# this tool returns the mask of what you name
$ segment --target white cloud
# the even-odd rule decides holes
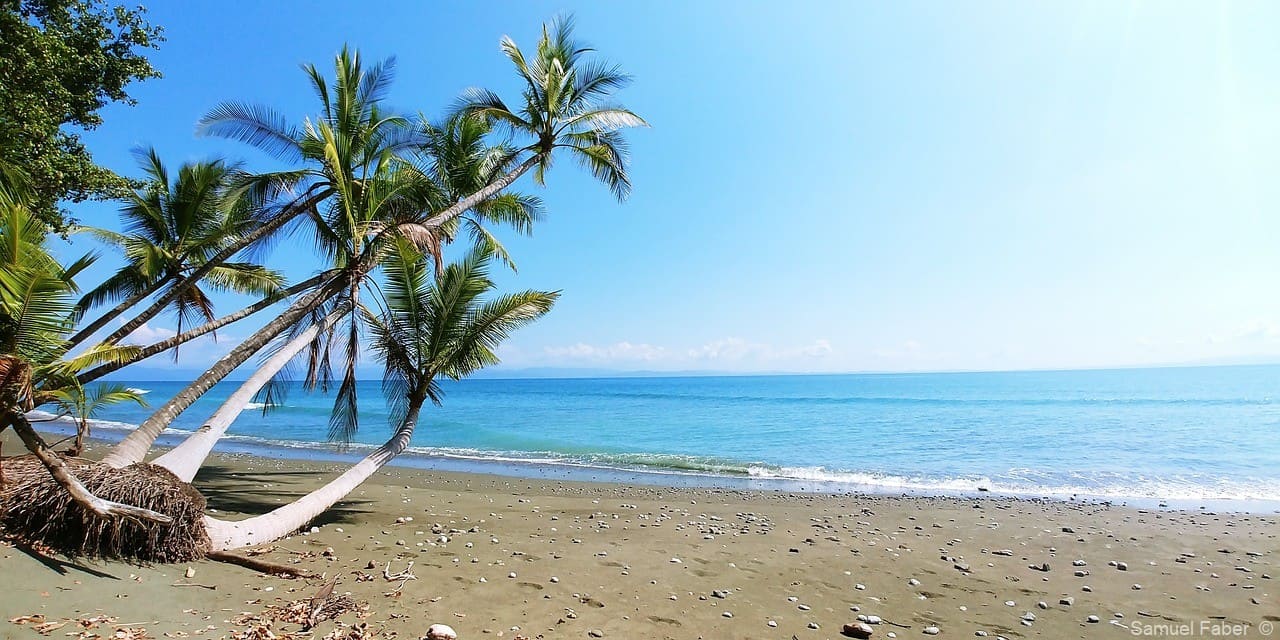
[[[628,341],[622,341],[610,345],[598,346],[582,343],[561,347],[546,347],[543,352],[552,359],[564,359],[577,362],[587,361],[592,362],[655,362],[667,359],[670,355],[667,349],[645,343],[632,343]]]
[[[175,330],[162,327],[153,327],[149,323],[145,323],[120,341],[124,344],[144,346],[173,337],[177,335]]]
[[[679,348],[640,342],[623,341],[606,345],[579,344],[545,347],[537,364],[555,366],[585,364],[620,366],[639,365],[666,369],[711,367],[728,369],[749,368],[802,367],[831,354],[834,348],[827,339],[819,339],[807,344],[780,348],[770,344],[753,342],[737,337],[725,337],[695,347]]]

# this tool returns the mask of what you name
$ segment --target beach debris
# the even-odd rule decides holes
[[[195,577],[196,573],[195,569],[192,567],[187,567],[185,573],[185,577],[188,579]]]
[[[412,572],[414,561],[410,560],[404,570],[394,573],[391,572],[391,563],[389,562],[383,567],[383,576],[386,581],[409,580],[415,580],[418,578]]]
[[[319,589],[315,595],[311,598],[310,603],[311,610],[306,624],[306,628],[314,627],[322,610],[332,594],[338,580],[338,575],[335,575],[330,581]]]
[[[864,640],[871,637],[874,631],[872,627],[863,622],[854,622],[843,625],[842,630],[842,634],[848,637],[862,639]]]
[[[293,578],[306,576],[310,573],[304,569],[265,561],[224,551],[211,551],[206,554],[207,559],[233,564],[271,575]]]
[[[437,623],[432,625],[428,628],[423,640],[456,640],[458,636],[457,632],[451,627],[447,625]]]

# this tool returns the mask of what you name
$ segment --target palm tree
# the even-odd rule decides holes
[[[268,361],[248,382],[261,386],[277,372],[269,367],[282,364],[329,330],[322,318],[345,315],[352,302],[345,302],[377,261],[365,254],[365,242],[377,217],[388,213],[387,201],[401,195],[402,185],[394,181],[400,155],[416,138],[404,117],[386,112],[379,104],[391,80],[393,63],[389,61],[364,69],[358,53],[343,49],[335,58],[335,80],[333,87],[313,64],[304,68],[321,105],[321,114],[299,126],[290,126],[282,116],[266,107],[236,103],[221,104],[202,119],[199,126],[201,133],[245,141],[288,161],[301,163],[301,168],[244,177],[231,191],[233,196],[248,198],[276,212],[278,217],[303,215],[330,264],[324,281],[244,341],[157,410],[103,459],[104,463],[118,467],[141,461],[158,435],[185,409],[233,370],[300,322],[310,321],[312,325],[294,336],[278,354],[291,352],[288,356]],[[240,403],[241,393],[210,422],[239,415],[257,389]],[[329,311],[317,314],[326,304]]]
[[[67,455],[78,456],[83,452],[85,439],[91,435],[89,421],[104,407],[133,401],[143,407],[148,406],[142,392],[119,384],[100,384],[88,389],[79,384],[72,384],[65,388],[53,390],[51,394],[60,407],[75,418],[77,429],[72,447],[68,450]]]
[[[406,127],[404,118],[383,113],[378,103],[391,78],[390,62],[362,71],[358,56],[344,48],[337,58],[335,82],[332,90],[320,72],[311,65],[305,68],[323,108],[321,116],[296,128],[269,108],[232,103],[219,106],[200,123],[204,133],[245,141],[288,161],[304,160],[305,168],[254,176],[240,191],[260,201],[287,192],[293,195],[279,209],[285,217],[304,207],[316,233],[317,245],[331,258],[335,276],[255,333],[164,405],[102,460],[115,467],[141,461],[153,442],[174,418],[226,375],[281,335],[289,337],[207,423],[180,463],[178,448],[167,454],[179,477],[191,477],[216,439],[270,379],[304,348],[325,355],[340,351],[346,354],[330,427],[336,439],[356,427],[355,369],[360,319],[350,312],[357,306],[361,281],[377,266],[380,251],[395,237],[409,237],[421,248],[437,247],[445,225],[497,196],[531,168],[540,183],[558,150],[568,152],[623,199],[630,191],[625,144],[619,128],[648,125],[636,115],[608,101],[613,91],[630,81],[616,67],[583,59],[588,50],[572,40],[572,20],[561,18],[545,29],[530,61],[508,37],[502,47],[525,82],[524,107],[516,114],[493,93],[474,89],[465,96],[459,114],[505,128],[518,137],[533,138],[526,146],[510,150],[488,184],[449,205],[438,184],[422,179],[423,171],[404,167],[407,153],[425,147],[418,133]],[[312,358],[307,380],[311,385],[330,368],[326,358]],[[333,339],[337,321],[346,322],[341,332],[346,348],[333,350],[323,343]]]
[[[286,506],[236,523],[206,518],[206,527],[215,549],[230,549],[271,541],[292,533],[339,501],[407,447],[418,424],[422,407],[429,400],[438,406],[443,398],[439,377],[459,380],[499,361],[495,349],[513,331],[536,320],[550,310],[559,294],[554,292],[526,291],[484,299],[495,287],[487,272],[492,253],[482,248],[473,250],[463,261],[448,266],[437,278],[431,278],[430,258],[402,238],[382,266],[386,276],[380,312],[362,311],[371,333],[372,347],[384,364],[383,386],[395,429],[391,438],[361,461],[323,487]]]
[[[99,345],[73,357],[67,357],[69,344],[65,337],[73,325],[76,286],[73,278],[93,262],[94,257],[88,254],[64,268],[49,254],[45,244],[48,230],[8,188],[0,188],[0,431],[12,426],[22,441],[77,504],[101,517],[125,517],[168,523],[172,518],[153,511],[102,499],[89,492],[65,463],[34,430],[24,413],[43,403],[57,400],[55,393],[75,383],[75,376],[82,369],[127,356],[132,348]]]
[[[541,185],[559,150],[563,150],[608,186],[620,201],[629,195],[631,183],[627,170],[627,144],[620,131],[625,128],[649,126],[641,117],[612,101],[613,92],[629,84],[631,78],[614,65],[585,59],[593,50],[574,40],[572,17],[560,17],[545,26],[532,56],[526,56],[510,37],[503,36],[500,47],[512,63],[525,86],[519,108],[513,110],[494,92],[482,89],[471,89],[463,93],[458,112],[499,125],[528,143],[514,151],[508,162],[509,168],[483,188],[423,221],[424,228],[435,229],[507,188],[532,168],[536,182]]]
[[[124,234],[93,228],[89,231],[120,249],[126,260],[125,267],[83,296],[79,305],[82,312],[106,302],[120,302],[69,339],[73,346],[79,344],[144,299],[158,292],[167,303],[162,306],[153,305],[126,325],[140,326],[168,307],[176,313],[178,332],[193,319],[213,321],[213,307],[201,284],[207,283],[216,289],[270,296],[284,281],[278,273],[249,262],[224,262],[214,266],[189,286],[180,286],[192,280],[190,276],[214,255],[261,222],[247,206],[224,207],[223,194],[231,178],[240,173],[238,166],[219,160],[183,164],[173,179],[154,149],[146,149],[136,154],[149,183],[129,196],[121,212]],[[123,326],[104,341],[113,344],[128,336]]]
[[[423,169],[445,194],[447,202],[458,202],[501,178],[507,171],[516,151],[506,144],[490,146],[488,140],[493,128],[487,120],[456,114],[437,126],[422,122],[424,143],[419,152]],[[514,270],[514,261],[501,242],[486,226],[494,224],[506,225],[522,235],[531,235],[533,225],[543,217],[543,203],[537,197],[511,191],[504,191],[489,197],[462,214],[443,223],[436,232],[428,235],[427,252],[435,259],[436,273],[443,274],[443,245],[456,239],[460,226],[465,228],[474,246],[489,248],[495,256]]]

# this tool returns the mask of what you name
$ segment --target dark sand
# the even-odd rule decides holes
[[[1232,624],[1247,637],[1260,638],[1280,617],[1274,577],[1280,573],[1280,516],[1164,511],[995,498],[862,497],[662,488],[528,480],[392,468],[381,473],[317,522],[318,531],[291,537],[260,558],[309,568],[316,578],[280,579],[216,561],[153,567],[36,557],[11,546],[1,546],[0,638],[38,638],[34,623],[12,624],[9,619],[34,614],[51,623],[72,620],[48,636],[111,637],[120,627],[156,638],[221,638],[245,631],[268,606],[307,599],[336,574],[337,592],[368,606],[365,618],[351,612],[316,626],[315,639],[363,622],[370,637],[421,638],[431,623],[449,624],[464,638],[834,638],[860,614],[880,617],[873,638],[920,638],[935,626],[942,637],[1074,638],[1143,635],[1150,637],[1227,637]],[[339,466],[222,455],[196,481],[219,517],[262,512],[322,483]],[[411,560],[417,580],[385,580],[382,568],[403,571]],[[86,631],[73,621],[99,615],[115,619]],[[299,631],[299,624],[274,622],[275,635]]]

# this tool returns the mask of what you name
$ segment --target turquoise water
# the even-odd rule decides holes
[[[951,494],[984,490],[1015,495],[1185,501],[1280,501],[1280,365],[1054,372],[657,378],[472,380],[447,384],[443,408],[427,407],[405,463],[445,468],[492,465],[520,475],[555,475],[684,484],[691,478],[724,485]],[[298,456],[335,457],[335,448],[324,443],[331,398],[294,389],[274,412],[248,411],[234,424],[226,448]],[[378,381],[361,383],[362,424],[357,443],[377,444],[391,433]],[[173,425],[176,431],[195,429],[236,386],[226,382],[215,388]],[[145,409],[122,406],[105,409],[97,434],[109,435],[146,417]],[[183,386],[179,383],[139,382],[155,407]]]

